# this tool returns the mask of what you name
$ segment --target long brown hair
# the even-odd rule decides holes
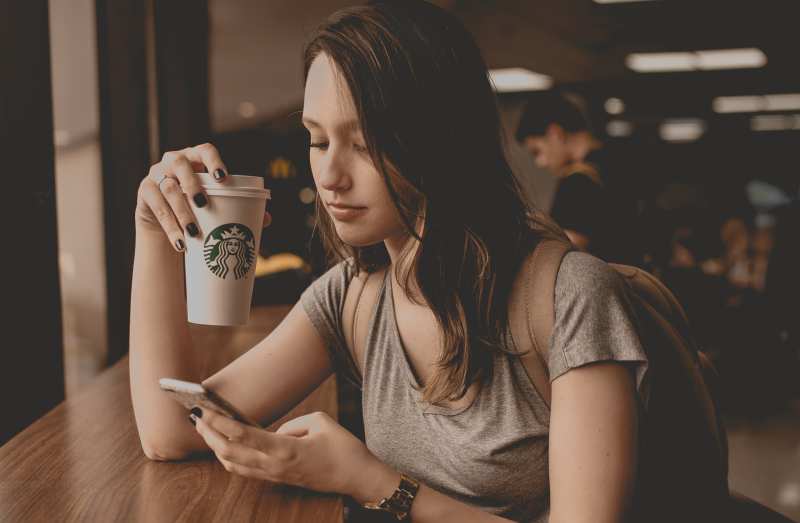
[[[422,0],[375,1],[335,12],[313,33],[303,55],[305,83],[311,63],[322,52],[333,61],[350,89],[371,160],[382,177],[410,234],[420,242],[411,263],[395,265],[408,269],[397,277],[409,297],[421,305],[409,283],[412,271],[425,303],[432,310],[444,335],[436,372],[423,389],[424,400],[433,403],[462,398],[470,384],[491,372],[496,351],[511,351],[505,344],[508,325],[508,304],[511,287],[524,257],[539,239],[532,216],[505,156],[504,141],[495,98],[485,64],[472,37],[454,16]],[[352,257],[358,270],[373,271],[391,262],[383,242],[367,247],[351,247],[342,242],[317,197],[317,224],[327,250],[333,261]],[[421,235],[414,229],[418,218],[424,220]]]

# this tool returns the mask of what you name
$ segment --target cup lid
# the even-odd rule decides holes
[[[264,180],[261,176],[238,175],[228,175],[222,183],[216,181],[211,173],[195,173],[199,179],[201,184],[205,188],[211,188],[220,189],[224,188],[241,190],[242,189],[247,190],[249,189],[264,190]]]

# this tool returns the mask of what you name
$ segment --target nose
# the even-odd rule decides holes
[[[319,187],[328,191],[337,192],[347,190],[350,186],[352,181],[350,175],[348,174],[347,161],[344,154],[339,153],[333,148],[328,150],[327,158],[319,165],[318,180]]]

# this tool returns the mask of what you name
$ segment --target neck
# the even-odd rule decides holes
[[[599,149],[602,145],[592,134],[587,131],[581,131],[571,136],[571,157],[574,162],[583,162],[588,154],[594,150]]]
[[[390,260],[391,266],[396,266],[400,259],[402,251],[413,242],[417,245],[418,241],[405,231],[403,233],[386,239],[384,241]],[[410,248],[416,249],[416,246]]]

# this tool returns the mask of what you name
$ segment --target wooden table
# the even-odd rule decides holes
[[[152,462],[145,457],[137,435],[130,397],[127,355],[78,393],[35,422],[0,448],[0,522],[141,522],[257,521],[262,522],[342,522],[343,504],[340,496],[320,494],[302,489],[249,479],[227,472],[215,458],[181,462]],[[195,348],[214,354],[214,367],[220,368],[251,347],[272,330],[288,311],[288,307],[255,307],[247,327],[213,327],[190,325]],[[275,425],[308,412],[321,410],[336,417],[336,385],[332,377]]]

